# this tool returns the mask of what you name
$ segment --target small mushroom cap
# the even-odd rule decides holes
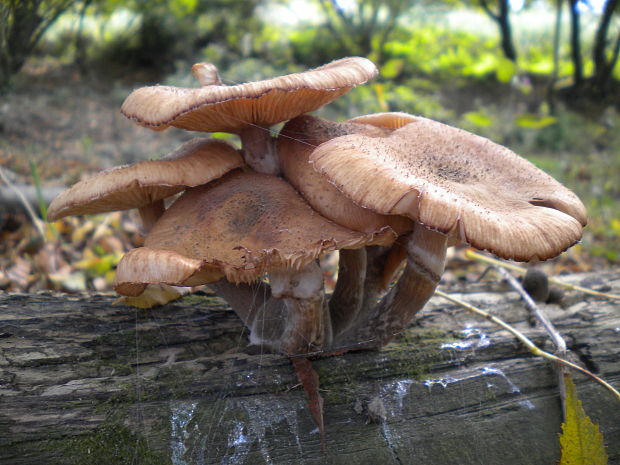
[[[184,286],[197,286],[217,281],[225,276],[217,264],[190,258],[184,255],[171,251],[141,247],[131,250],[125,254],[117,266],[114,288],[119,294],[129,296],[138,296],[145,290],[148,284],[173,283],[180,283]]]
[[[187,188],[207,183],[234,169],[242,167],[244,163],[240,154],[229,143],[201,138],[195,138],[160,160],[144,161],[131,165],[117,167],[104,171],[78,183],[62,193],[51,203],[48,212],[48,218],[53,221],[69,215],[91,214],[142,207],[156,201],[173,195]]]
[[[486,249],[504,258],[525,261],[551,258],[572,245],[580,239],[586,220],[585,208],[575,194],[527,161],[506,148],[473,134],[425,118],[417,117],[415,121],[395,130],[388,137],[374,138],[357,134],[332,139],[318,147],[310,157],[315,169],[329,178],[338,189],[358,204],[384,214],[404,215],[432,229],[452,235],[480,249]]]
[[[266,272],[290,269],[302,269],[321,255],[342,248],[358,248],[368,245],[384,245],[394,241],[394,233],[388,228],[375,234],[366,234],[350,230],[331,222],[314,211],[288,183],[277,177],[255,173],[234,172],[208,185],[187,190],[160,218],[147,237],[143,248],[132,250],[118,263],[115,289],[120,293],[134,295],[149,283],[162,283],[185,286],[203,284],[217,280],[224,275],[230,282],[252,282]]]
[[[181,88],[166,86],[145,87],[134,91],[123,103],[121,113],[141,126],[156,130],[163,130],[171,126],[188,130],[207,132],[220,131],[238,133],[250,125],[267,127],[317,109],[344,94],[357,85],[365,83],[377,74],[376,66],[365,58],[351,57],[338,60],[312,70],[261,81],[230,86],[218,85],[207,85],[200,88]]]
[[[278,152],[283,172],[286,178],[303,196],[314,209],[327,218],[341,225],[354,230],[369,233],[380,230],[389,225],[399,235],[412,230],[413,222],[406,217],[390,215],[381,215],[370,209],[361,207],[342,194],[326,177],[316,171],[309,162],[309,156],[316,147],[325,141],[348,134],[361,133],[374,137],[389,135],[389,130],[363,124],[337,123],[309,115],[302,115],[288,122],[281,131],[278,140]]]
[[[356,117],[347,121],[350,123],[363,124],[392,129],[398,129],[405,125],[418,120],[418,117],[402,112],[385,112],[381,113],[378,113]]]

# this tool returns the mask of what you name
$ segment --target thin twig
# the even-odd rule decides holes
[[[465,252],[465,256],[470,259],[492,265],[497,265],[524,275],[528,271],[525,268],[486,256],[473,251],[472,249],[467,249]],[[571,290],[575,290],[581,292],[600,297],[620,300],[620,295],[600,292],[565,282],[553,277],[549,277],[549,282],[561,287]]]
[[[525,304],[539,322],[545,329],[550,336],[558,352],[565,354],[567,349],[565,341],[544,312],[542,311],[523,287],[507,270],[499,266],[494,266],[493,269],[497,271],[511,286],[514,289],[518,292],[525,302]]]
[[[544,351],[536,346],[532,341],[523,334],[502,320],[481,309],[436,289],[435,294],[460,306],[471,312],[476,314],[501,327],[509,332],[525,345],[532,354],[539,356],[575,370],[589,377],[613,394],[616,399],[620,402],[620,393],[611,385],[589,371],[571,362]]]
[[[9,179],[4,172],[1,166],[0,169],[0,177],[5,184],[13,190],[20,200],[31,219],[35,227],[43,239],[45,240],[45,228],[42,221],[37,217],[30,204],[23,194]]]
[[[510,284],[512,288],[516,290],[525,302],[526,306],[547,332],[551,338],[556,348],[557,353],[562,357],[566,357],[567,351],[566,342],[545,313],[541,310],[521,284],[505,269],[496,265],[491,267],[496,271]],[[558,369],[558,381],[563,412],[566,412],[566,392],[565,379],[568,369],[560,364],[556,364]]]

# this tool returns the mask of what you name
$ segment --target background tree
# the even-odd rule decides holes
[[[604,7],[595,35],[593,54],[594,70],[593,85],[602,92],[603,95],[607,94],[613,71],[617,63],[620,50],[620,32],[613,42],[609,39],[611,21],[614,14],[617,10],[618,0],[606,0]]]
[[[594,35],[591,42],[593,71],[591,75],[586,75],[583,55],[584,41],[581,23],[582,9],[584,5],[592,7],[589,3],[578,0],[569,0],[568,5],[570,16],[570,55],[573,66],[573,83],[570,90],[571,95],[597,98],[609,96],[613,82],[613,75],[620,51],[620,32],[616,32],[617,36],[614,41],[610,38],[614,16],[617,12],[618,0],[606,0],[598,17]]]
[[[501,47],[505,57],[514,62],[517,60],[517,52],[513,42],[512,29],[510,18],[510,0],[498,0],[497,12],[493,11],[487,0],[479,0],[482,7],[489,17],[495,21],[499,28],[501,40]]]
[[[581,0],[569,0],[570,22],[571,27],[570,32],[570,41],[571,57],[573,64],[573,71],[574,87],[578,88],[582,87],[584,79],[583,74],[583,63],[581,49],[581,36],[580,13],[579,5]]]
[[[19,71],[34,48],[48,28],[56,21],[59,16],[75,3],[75,0],[3,0],[0,4],[0,90],[6,89],[9,84],[11,77]]]
[[[336,0],[317,0],[325,16],[325,26],[335,41],[342,46],[342,55],[349,55],[370,56],[376,63],[381,64],[383,60],[383,46],[392,36],[398,25],[398,21],[402,14],[410,9],[415,2],[414,0],[357,0],[352,8],[346,9]]]
[[[221,66],[252,54],[252,41],[245,40],[246,35],[255,36],[261,31],[262,23],[254,11],[263,0],[83,0],[80,17],[86,14],[95,15],[106,24],[120,8],[132,13],[134,26],[119,32],[110,42],[90,44],[85,38],[81,26],[77,30],[75,60],[83,71],[93,68],[109,77],[115,78],[130,74],[143,81],[158,81],[174,70],[175,64],[202,60],[201,51],[208,46],[218,47],[222,52],[219,57]]]

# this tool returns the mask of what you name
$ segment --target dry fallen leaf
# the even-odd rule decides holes
[[[135,297],[130,297],[124,296],[116,300],[114,304],[121,304],[146,309],[165,304],[175,300],[189,293],[192,288],[186,287],[179,287],[162,284],[149,284],[143,293]]]

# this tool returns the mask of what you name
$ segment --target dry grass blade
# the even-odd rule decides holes
[[[8,178],[4,172],[4,171],[0,166],[0,177],[5,184],[13,190],[19,198],[41,237],[45,239],[45,227],[43,223],[37,216],[33,210],[30,204],[21,191],[15,187],[15,186]]]
[[[460,306],[471,312],[476,314],[490,321],[508,331],[527,347],[530,352],[535,355],[557,363],[579,372],[589,377],[613,394],[616,399],[620,402],[620,393],[612,386],[608,383],[589,371],[571,362],[544,351],[536,346],[529,338],[507,323],[491,314],[464,301],[436,289],[435,294]]]
[[[495,259],[475,252],[471,249],[467,249],[465,252],[465,256],[469,259],[495,266],[499,266],[516,272],[523,275],[527,272],[527,269],[504,261]],[[566,289],[573,290],[600,297],[611,299],[620,300],[620,295],[601,292],[565,282],[553,277],[549,277],[549,282]]]

